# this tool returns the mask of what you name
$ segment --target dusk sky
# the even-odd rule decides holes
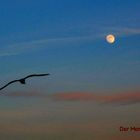
[[[13,84],[1,91],[0,104],[0,139],[5,140],[65,140],[133,140],[138,140],[140,137],[140,132],[119,132],[120,126],[129,127],[133,126],[140,128],[140,113],[139,109],[140,105],[140,30],[140,1],[136,0],[129,0],[125,1],[121,0],[54,0],[26,0],[22,1],[16,0],[6,0],[0,3],[0,78],[0,83],[1,87],[9,81],[24,77],[29,74],[40,73],[50,73],[49,77],[43,77],[27,79],[27,83],[25,86],[18,83]],[[106,41],[106,36],[112,33],[115,37],[115,42],[111,44]]]

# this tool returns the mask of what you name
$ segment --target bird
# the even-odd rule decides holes
[[[8,83],[2,87],[1,86],[0,90],[2,90],[11,84],[16,82],[20,82],[22,84],[26,84],[26,79],[32,77],[46,76],[51,75],[48,73],[46,74],[32,74],[20,79],[14,80]]]

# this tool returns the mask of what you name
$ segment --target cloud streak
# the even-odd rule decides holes
[[[106,31],[111,32],[118,36],[122,36],[126,37],[127,36],[131,36],[140,34],[140,29],[139,28],[135,28],[123,27],[109,27],[105,28]]]
[[[36,49],[47,48],[54,47],[58,48],[57,47],[61,48],[60,47],[68,46],[69,43],[73,43],[74,44],[87,41],[93,41],[100,38],[100,35],[89,35],[85,36],[79,36],[69,37],[53,38],[47,38],[46,40],[46,38],[38,40],[34,40],[25,42],[17,43],[5,46],[1,52],[0,54],[0,58],[2,56],[13,56],[13,54],[16,55],[20,55],[18,54],[24,53],[35,50]]]
[[[12,56],[15,56],[19,54],[17,53],[2,53],[1,52],[0,57]]]
[[[61,93],[57,93],[50,95],[42,94],[44,93],[35,92],[31,91],[33,92],[9,92],[1,94],[1,96],[13,98],[27,98],[25,97],[33,98],[48,99],[48,98],[57,101],[82,101],[86,102],[90,101],[91,102],[95,102],[109,104],[122,104],[120,105],[131,104],[140,103],[140,93],[139,91],[131,92],[110,94],[109,95],[105,94],[101,94],[85,92],[75,92]]]
[[[53,96],[54,100],[59,101],[93,101],[103,103],[119,104],[126,104],[135,103],[139,103],[140,101],[140,92],[135,92],[123,93],[119,94],[107,95],[99,95],[94,93],[90,93],[74,92],[76,93],[72,92],[74,93],[62,93],[56,94]]]
[[[111,33],[119,37],[124,36],[129,36],[136,35],[140,34],[140,29],[136,28],[120,27],[95,27],[98,29],[94,29],[93,27],[90,27],[90,29],[89,27],[83,37],[83,35],[71,36],[67,37],[51,38],[46,38],[38,40],[25,41],[25,42],[18,43],[7,45],[1,49],[0,56],[0,57],[7,56],[12,56],[17,55],[28,52],[32,51],[36,49],[48,48],[53,47],[65,47],[70,45],[67,44],[72,44],[69,46],[71,46],[79,43],[93,41],[91,42],[101,39],[105,39],[105,36],[110,33]],[[86,29],[81,28],[81,31]]]

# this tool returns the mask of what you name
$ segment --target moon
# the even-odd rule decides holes
[[[111,34],[110,34],[106,36],[106,41],[111,44],[115,42],[115,36]]]

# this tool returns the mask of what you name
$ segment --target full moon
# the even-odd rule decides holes
[[[111,44],[115,42],[115,36],[111,34],[110,34],[106,36],[106,41]]]

